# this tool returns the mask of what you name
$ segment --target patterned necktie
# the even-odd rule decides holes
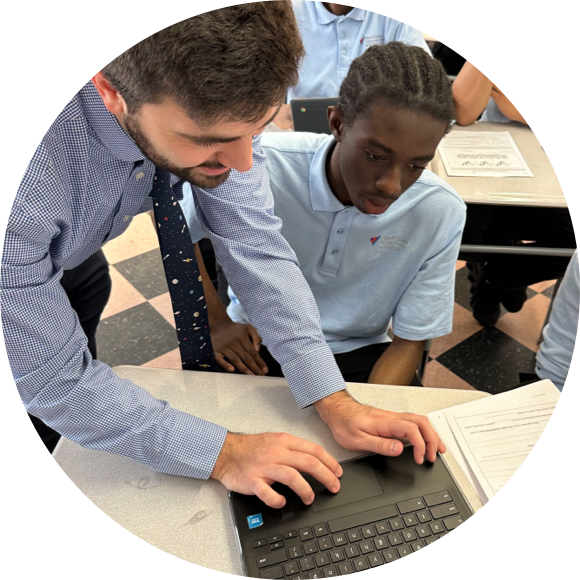
[[[176,195],[182,185],[181,181],[171,186],[169,173],[157,167],[153,185],[152,195],[154,202],[154,212],[162,257],[173,308],[183,370],[200,370],[211,371],[216,370],[214,353],[210,336],[207,307],[195,251],[185,219]]]

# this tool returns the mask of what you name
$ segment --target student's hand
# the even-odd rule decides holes
[[[268,373],[268,368],[259,354],[260,346],[262,341],[254,327],[250,324],[238,324],[226,318],[215,324],[210,324],[212,345],[215,353],[217,363],[228,372],[234,372],[237,368],[242,374],[263,376]]]
[[[320,416],[330,429],[337,442],[347,449],[353,451],[372,452],[387,456],[399,456],[403,450],[402,438],[408,439],[414,448],[414,457],[417,464],[422,464],[425,458],[432,462],[436,460],[436,452],[445,452],[445,446],[425,416],[408,413],[396,413],[360,404],[344,390],[317,401],[314,405]]]
[[[314,493],[311,487],[300,473],[306,473],[317,479],[332,493],[336,493],[340,488],[339,478],[342,474],[342,467],[322,447],[306,440],[284,433],[266,433],[254,435],[228,434],[210,477],[220,481],[227,489],[247,495],[256,495],[268,506],[274,508],[282,508],[286,502],[285,498],[271,488],[272,483],[279,482],[291,488],[307,506],[314,501]]]

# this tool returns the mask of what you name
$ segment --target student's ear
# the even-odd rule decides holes
[[[327,111],[328,119],[329,126],[334,137],[336,141],[340,142],[342,138],[344,130],[344,125],[342,119],[342,112],[335,106],[330,106]]]
[[[106,108],[114,115],[121,115],[127,112],[126,104],[123,98],[120,94],[110,83],[103,74],[101,71],[91,79],[94,85],[102,98]]]

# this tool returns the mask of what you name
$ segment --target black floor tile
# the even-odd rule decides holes
[[[483,329],[441,355],[436,360],[475,388],[484,391],[494,394],[510,390],[518,385],[520,372],[533,372],[535,367],[535,353],[494,327]]]
[[[549,298],[552,298],[555,288],[556,284],[553,284],[553,285],[547,288],[543,291],[542,292],[543,295]]]
[[[168,292],[168,289],[161,257],[159,249],[155,249],[118,263],[113,266],[148,300],[164,293]]]
[[[97,341],[98,359],[111,366],[120,365],[141,365],[178,347],[177,338],[175,330],[149,303],[144,303],[102,320],[99,325],[97,332]]]
[[[467,278],[468,273],[468,269],[464,267],[456,271],[455,290],[455,301],[466,309],[471,310],[469,302],[470,298],[470,283]]]

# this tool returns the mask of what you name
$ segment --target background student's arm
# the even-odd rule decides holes
[[[527,125],[526,121],[516,108],[506,96],[494,85],[492,89],[491,96],[494,100],[501,113],[506,116],[510,120],[519,122]]]
[[[216,362],[228,372],[233,372],[237,369],[244,374],[265,376],[268,370],[266,365],[258,353],[262,341],[257,332],[251,324],[237,324],[230,319],[224,306],[206,270],[198,243],[194,245],[208,309],[208,315],[212,344],[216,357]]]
[[[395,336],[392,343],[374,365],[368,380],[369,383],[391,385],[409,385],[414,376],[422,356],[424,347],[425,341],[411,341]]]
[[[474,123],[485,109],[489,101],[492,91],[493,83],[475,67],[470,62],[466,62],[454,81],[452,86],[455,109],[455,115],[457,123],[464,126]]]

